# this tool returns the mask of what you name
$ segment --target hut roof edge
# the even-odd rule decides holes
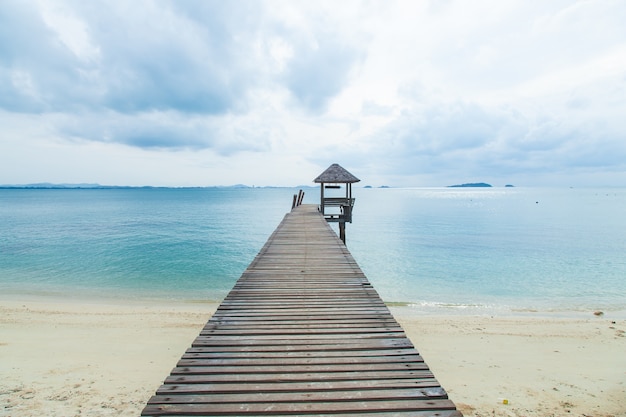
[[[333,164],[317,177],[314,181],[316,183],[355,183],[361,181],[359,179],[338,164]]]

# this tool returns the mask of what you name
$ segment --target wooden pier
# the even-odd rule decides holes
[[[301,205],[286,216],[201,332],[142,412],[142,416],[264,416],[268,415],[331,416],[420,416],[457,417],[461,416],[403,331],[346,248],[314,205]]]

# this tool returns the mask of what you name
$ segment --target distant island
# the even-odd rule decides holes
[[[451,185],[447,187],[451,188],[470,187],[491,187],[493,186],[487,183],[464,183],[466,184]]]

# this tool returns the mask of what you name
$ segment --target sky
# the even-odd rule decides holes
[[[46,0],[0,0],[0,184],[57,183],[97,183],[107,185],[199,186],[240,184],[286,186],[313,185],[312,180],[332,163],[338,163],[362,180],[360,186],[436,187],[469,182],[487,182],[495,186],[626,186],[626,3],[622,0],[545,0],[278,1]]]

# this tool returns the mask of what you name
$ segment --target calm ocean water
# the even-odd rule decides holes
[[[353,223],[347,226],[347,246],[383,298],[390,302],[405,302],[425,311],[587,311],[626,312],[626,189],[444,188],[394,189],[357,189]],[[220,189],[0,190],[0,286],[5,294],[59,294],[75,296],[173,299],[218,300],[225,296],[289,209],[296,189],[284,188]],[[305,203],[318,203],[318,189],[306,189]]]

